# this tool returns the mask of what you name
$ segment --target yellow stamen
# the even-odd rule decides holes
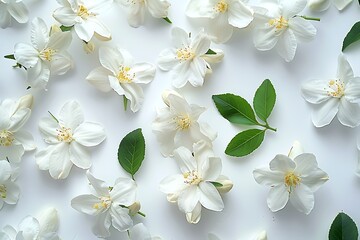
[[[120,68],[119,72],[117,76],[118,81],[121,83],[131,83],[135,77],[135,73],[130,73],[131,68],[126,66],[120,66]]]
[[[199,176],[197,171],[193,170],[190,172],[191,171],[183,173],[184,181],[184,183],[191,185],[198,185],[202,180],[200,176]]]
[[[73,134],[71,129],[69,128],[67,128],[63,126],[59,129],[56,129],[57,133],[58,131],[57,138],[58,140],[63,142],[70,143],[74,140],[73,138]]]
[[[329,96],[337,98],[342,98],[340,97],[344,96],[345,89],[345,85],[344,82],[338,79],[334,80],[330,80],[328,84],[329,89],[330,88],[327,92],[328,96]]]
[[[5,147],[11,146],[13,142],[15,139],[12,132],[11,132],[7,130],[3,130],[1,131],[0,132],[0,146],[7,146]]]
[[[288,21],[289,20],[287,20],[282,16],[281,16],[278,18],[270,19],[269,22],[270,25],[275,27],[277,31],[283,30],[284,29],[288,27],[289,26]]]
[[[0,197],[4,199],[6,198],[7,194],[6,186],[1,184],[0,185]]]
[[[179,116],[175,118],[175,120],[178,126],[177,127],[182,130],[185,130],[190,128],[191,124],[191,120],[189,116],[190,115],[182,115],[184,116]]]
[[[221,0],[215,5],[214,10],[217,12],[223,13],[226,12],[228,9],[228,4],[225,0]]]
[[[181,60],[180,61],[180,62],[183,61],[191,60],[195,57],[195,53],[189,48],[191,47],[185,47],[183,48],[177,49],[176,54],[177,59]]]
[[[290,188],[289,189],[289,194],[292,190],[292,188],[294,188],[298,185],[300,184],[301,180],[300,176],[297,175],[293,172],[291,171],[289,172],[285,175],[284,180],[286,187]]]
[[[109,197],[99,197],[100,202],[99,203],[95,203],[93,206],[93,208],[99,210],[108,209],[110,206],[112,202],[111,198]]]
[[[93,16],[97,15],[88,11],[88,10],[84,5],[80,5],[77,12],[77,15],[81,17],[81,18],[85,20],[89,18],[91,16]]]
[[[56,52],[56,50],[49,48],[45,48],[47,49],[42,50],[39,55],[40,58],[47,61],[51,61],[53,56]]]

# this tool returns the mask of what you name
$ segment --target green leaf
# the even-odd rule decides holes
[[[11,55],[5,55],[4,58],[9,59],[16,60],[14,54],[9,54]]]
[[[204,54],[212,55],[216,55],[217,53],[211,49],[210,49]]]
[[[360,40],[360,21],[356,23],[355,23],[348,33],[344,39],[342,49],[343,52],[348,46],[357,41]]]
[[[245,156],[251,153],[260,146],[264,138],[265,132],[266,130],[253,129],[249,129],[238,134],[231,140],[227,147],[225,151],[226,154],[231,156],[240,157]]]
[[[63,32],[69,31],[74,27],[72,26],[67,26],[61,25],[60,28],[62,31]]]
[[[223,187],[223,184],[222,184],[218,182],[210,182],[216,187]]]
[[[339,213],[334,220],[331,226],[329,233],[329,240],[357,240],[358,238],[358,230],[356,225],[354,221],[347,214],[343,213]]]
[[[144,159],[145,155],[145,140],[141,128],[140,128],[131,132],[124,137],[120,143],[118,151],[118,160],[123,169],[129,173],[130,173],[133,179],[135,174],[140,167]]]
[[[170,24],[172,24],[172,21],[167,17],[163,18],[163,19]]]
[[[258,117],[265,122],[267,122],[267,119],[270,115],[274,107],[276,99],[276,93],[274,88],[270,80],[266,78],[257,90],[254,97],[253,103],[254,109]]]
[[[252,125],[259,125],[258,121],[256,120],[254,112],[252,108],[248,102],[243,98],[239,96],[233,94],[227,93],[228,94],[214,95],[213,94],[212,98],[220,114],[229,121],[233,123],[239,124]]]

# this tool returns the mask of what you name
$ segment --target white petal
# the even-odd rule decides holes
[[[272,187],[275,186],[282,184],[283,184],[284,180],[284,174],[277,171],[269,171],[268,169],[264,168],[258,168],[260,169],[255,169],[253,172],[254,178],[256,182],[263,185]]]
[[[23,127],[28,120],[31,114],[31,110],[27,108],[23,109],[21,109],[17,111],[16,112],[10,119],[10,122],[9,131],[14,132],[16,132]]]
[[[208,240],[219,240],[221,239],[214,234],[210,233],[208,235]]]
[[[147,63],[138,63],[133,66],[132,66],[130,71],[129,74],[130,74],[134,73],[135,75],[133,82],[138,83],[147,84],[154,80],[155,75],[155,71],[156,71],[155,67],[151,64]]]
[[[211,42],[208,36],[204,31],[205,30],[201,30],[198,35],[194,38],[190,45],[190,47],[195,54],[196,56],[200,56],[204,54],[209,50]]]
[[[112,74],[111,72],[103,67],[98,67],[90,72],[88,76],[86,78],[87,81],[94,86],[99,90],[104,92],[108,92],[112,90],[112,89],[109,82],[108,76]]]
[[[84,169],[88,169],[91,167],[92,163],[90,160],[91,157],[89,151],[83,146],[82,146],[76,142],[72,142],[70,145],[69,152],[70,150],[70,159],[73,164],[80,168]]]
[[[128,230],[133,224],[133,222],[131,218],[128,213],[128,209],[122,207],[117,204],[113,203],[110,209],[110,213],[112,220],[112,224],[114,228],[121,232]]]
[[[306,214],[310,213],[314,206],[314,196],[310,189],[308,188],[304,185],[300,184],[301,185],[296,186],[295,190],[291,192],[290,197],[290,201],[292,204],[297,210]]]
[[[275,212],[280,210],[284,208],[287,203],[289,198],[289,194],[285,186],[286,185],[277,185],[279,186],[275,186],[270,189],[269,194],[267,198],[267,204],[271,211]]]
[[[328,80],[311,80],[313,81],[309,81],[302,84],[301,89],[303,98],[307,101],[314,104],[318,104],[323,102],[331,98],[327,93],[328,92],[324,89],[326,88],[328,84]]]
[[[78,143],[84,146],[89,147],[96,146],[103,142],[106,137],[105,131],[103,126],[101,124],[97,123],[87,122],[85,122],[81,124],[74,130],[74,134],[73,137],[77,143]]]
[[[203,18],[201,17],[208,18],[214,18],[216,14],[216,12],[214,9],[214,3],[213,5],[212,1],[204,0],[191,0],[193,1],[189,1],[189,2],[186,9],[186,15],[191,18]]]
[[[60,111],[58,120],[59,120],[61,125],[62,124],[66,126],[65,127],[69,128],[73,131],[82,123],[84,122],[84,117],[81,106],[80,105],[76,100],[71,100],[66,102],[63,106]]]
[[[189,223],[196,224],[200,221],[201,217],[201,215],[202,205],[199,203],[197,203],[193,211],[189,213],[186,213],[186,218]]]
[[[178,193],[185,189],[187,186],[188,185],[184,183],[184,178],[182,174],[175,174],[177,175],[172,175],[165,178],[160,182],[160,191],[167,194]]]
[[[315,109],[312,114],[312,118],[313,124],[317,127],[322,127],[329,124],[332,121],[336,114],[337,114],[340,102],[339,99],[335,98],[331,98],[319,104],[315,105]]]
[[[297,43],[296,38],[292,30],[285,30],[284,32],[279,39],[276,47],[277,51],[282,58],[287,62],[289,62],[293,60],[297,47]]]
[[[302,176],[301,179],[301,183],[305,185],[309,188],[311,192],[315,192],[316,191],[328,180],[329,180],[329,176],[325,172],[318,168],[316,168],[307,176]]]
[[[272,49],[277,43],[279,38],[278,38],[276,30],[275,29],[277,28],[269,27],[265,27],[265,26],[260,28],[256,28],[255,27],[253,40],[255,48],[256,48],[261,51],[266,51]]]
[[[46,143],[51,143],[49,144],[55,143],[59,143],[59,141],[57,138],[57,133],[56,129],[57,129],[60,127],[56,120],[51,117],[45,117],[41,119],[39,123],[39,129]]]
[[[94,34],[94,29],[92,25],[86,21],[81,22],[83,23],[78,23],[74,25],[74,28],[76,33],[80,39],[86,42],[89,42]]]
[[[19,131],[14,134],[16,141],[20,143],[24,148],[25,151],[30,151],[35,149],[36,147],[33,136],[28,132],[26,131]]]
[[[0,27],[3,28],[3,29],[8,27],[9,25],[10,27],[11,20],[11,16],[7,10],[6,6],[4,5],[2,6],[0,6]]]
[[[0,240],[1,239],[2,239],[1,237],[5,237],[4,238],[3,240],[14,240],[16,237],[17,232],[15,228],[9,225],[7,225],[3,227],[2,232],[0,232]],[[6,235],[1,235],[1,234],[5,234]],[[1,210],[1,205],[0,208]],[[9,238],[6,238],[7,237]]]
[[[174,157],[177,162],[180,169],[182,173],[190,172],[197,169],[196,163],[192,154],[191,151],[184,147],[178,147],[174,152]]]
[[[20,194],[20,189],[17,184],[13,182],[10,179],[3,184],[5,185],[7,189],[6,198],[3,199],[4,202],[8,204],[16,204],[19,198]]]
[[[175,67],[172,71],[172,75],[171,73],[172,79],[172,85],[176,88],[181,88],[185,86],[188,81],[190,74],[190,62],[188,61],[184,62],[182,62],[175,66]]]
[[[132,180],[133,179],[120,177],[116,181],[114,186],[111,192],[110,193],[111,199],[116,203],[120,205],[130,206],[131,205],[136,201],[136,191],[137,187],[136,182]]]
[[[207,180],[208,181],[216,181],[219,176],[220,176],[222,168],[222,163],[220,158],[216,157],[209,157],[208,163],[209,161],[208,168],[209,169],[204,170],[204,169],[202,170],[203,178]]]
[[[204,79],[207,69],[207,64],[204,59],[200,58],[194,58],[190,65],[191,71],[190,69],[190,74],[188,80],[192,86],[193,85],[194,87],[198,87],[203,85]]]
[[[63,25],[66,26],[72,26],[77,23],[76,22],[75,20],[77,16],[77,14],[68,7],[63,7],[56,9],[53,14],[54,19]]]
[[[125,95],[124,89],[123,88],[119,81],[116,77],[112,76],[108,76],[108,80],[111,88],[117,93],[121,96],[121,95]]]
[[[341,11],[342,10],[353,1],[351,0],[332,0],[333,3],[337,9]]]
[[[356,103],[360,103],[360,77],[354,77],[356,78],[351,78],[345,87],[344,96],[349,102]]]
[[[233,1],[230,5],[228,10],[229,12],[229,24],[230,24],[235,27],[240,28],[244,28],[246,27],[252,22],[253,18],[253,10],[247,6],[241,1]]]
[[[141,87],[135,83],[129,83],[127,84],[122,84],[123,90],[124,88],[125,97],[131,102],[130,107],[133,112],[137,112],[141,107],[144,100],[144,96],[143,91]]]
[[[166,49],[161,52],[158,58],[158,66],[161,70],[165,71],[169,71],[173,69],[175,66],[179,64],[179,60],[177,59],[175,49]]]
[[[28,44],[22,43],[17,43],[14,48],[14,54],[16,61],[27,68],[29,68],[35,66],[39,60],[38,54],[40,53],[32,46]]]
[[[24,153],[24,149],[22,145],[13,145],[11,146],[6,147],[4,146],[0,146],[0,159],[10,159],[8,160],[12,163],[20,163],[22,157]]]
[[[328,9],[330,5],[331,1],[329,0],[309,0],[308,3],[309,8],[314,11],[324,11]]]
[[[110,236],[110,232],[109,229],[111,225],[111,218],[110,213],[109,211],[105,211],[107,212],[98,215],[96,221],[95,225],[92,228],[93,233],[98,237],[105,238],[109,237]]]
[[[152,239],[150,234],[148,230],[144,225],[143,223],[139,223],[132,227],[132,229],[130,231],[131,239],[134,240],[148,240]]]
[[[19,225],[19,231],[21,231],[24,238],[25,239],[35,239],[38,237],[40,229],[40,226],[38,220],[33,217],[29,216],[24,219],[23,219]]]
[[[215,43],[224,43],[228,41],[231,37],[232,36],[234,27],[233,26],[229,24],[228,18],[228,14],[219,14],[214,19],[210,19],[207,28],[207,30],[212,39]]]
[[[130,26],[134,27],[138,27],[142,25],[143,25],[145,16],[145,7],[144,3],[140,3],[136,2],[133,4],[131,4],[130,10],[128,14],[128,18],[127,19]]]
[[[49,64],[42,61],[38,61],[38,63],[33,67],[27,69],[27,77],[29,84],[32,88],[46,89],[46,86],[49,80],[50,76],[50,71]]]
[[[199,201],[201,195],[199,190],[197,186],[193,185],[191,186],[190,186],[179,194],[178,201],[178,205],[179,209],[185,213],[187,213],[192,212]]]
[[[99,198],[93,195],[88,194],[86,195],[81,195],[76,197],[71,200],[71,207],[78,211],[89,215],[97,215],[99,212],[99,210],[95,208],[94,209],[94,205],[100,202]]]
[[[207,137],[210,141],[214,141],[217,137],[217,132],[211,128],[209,124],[205,123],[199,123],[200,128],[200,132]]]
[[[318,168],[318,166],[315,155],[311,153],[303,153],[295,157],[294,161],[296,164],[295,172],[301,175],[308,175],[314,170]]]
[[[70,55],[67,53],[56,53],[53,57],[52,62],[51,60],[50,70],[52,75],[62,75],[68,72],[73,66],[73,62]]]
[[[283,16],[287,18],[293,17],[294,16],[299,13],[306,7],[307,1],[308,0],[295,0],[290,2],[285,0],[282,0],[281,3],[283,10]]]
[[[289,27],[293,32],[297,40],[302,41],[308,41],[312,40],[315,36],[317,31],[315,27],[310,23],[310,21],[303,19],[305,18],[299,17],[289,18]]]
[[[288,154],[288,157],[294,160],[295,158],[296,157],[303,153],[304,153],[303,147],[302,146],[300,142],[298,141],[294,141],[294,142]]]
[[[337,116],[340,122],[344,125],[350,127],[355,127],[359,125],[360,123],[360,105],[357,103],[352,103],[346,100],[346,98],[342,97],[340,101],[340,103]]]
[[[20,23],[26,23],[28,20],[28,11],[24,3],[22,2],[11,2],[13,3],[8,3],[8,5],[7,7],[9,12],[16,21]]]
[[[102,41],[106,40],[110,40],[111,38],[111,33],[109,29],[101,22],[96,18],[94,18],[90,17],[87,21],[88,21],[88,24],[92,24],[93,29],[96,34],[95,36],[98,38],[99,38],[99,36]]]
[[[40,236],[48,234],[55,233],[58,231],[59,223],[59,219],[57,211],[55,208],[48,208],[44,210],[43,210],[39,216],[37,218],[39,222],[40,226],[40,232],[39,234]]]
[[[69,151],[69,147],[67,143],[60,143],[56,145],[56,147],[50,156],[49,169],[50,175],[55,179],[64,179],[68,176],[73,164],[70,160]]]
[[[103,181],[94,177],[90,172],[89,169],[86,173],[86,175],[89,181],[89,183],[91,186],[95,191],[98,195],[99,196],[107,196],[111,193],[109,193],[109,188],[106,182]]]
[[[124,63],[124,58],[117,48],[103,47],[102,46],[99,50],[99,59],[103,67],[104,67],[110,71],[115,75],[118,73],[119,69],[119,67],[123,65]]]
[[[170,3],[166,0],[147,0],[146,3],[149,11],[152,16],[156,18],[163,18],[167,17],[168,13],[168,8],[170,7]]]
[[[271,170],[273,171],[277,171],[285,173],[289,171],[291,171],[295,169],[296,165],[294,161],[285,155],[279,154],[275,156],[275,157],[269,164]]]
[[[185,46],[189,46],[190,41],[189,36],[189,34],[184,30],[178,27],[174,27],[171,32],[171,36],[173,44],[176,48],[181,48]]]
[[[338,62],[337,75],[338,78],[346,83],[352,78],[354,77],[353,71],[349,63],[343,54],[340,54],[338,58]]]
[[[9,179],[11,175],[12,171],[11,168],[10,163],[5,160],[0,160],[0,182],[2,183]]]
[[[39,50],[41,50],[45,48],[49,40],[49,31],[43,19],[37,17],[33,21],[32,19],[31,28],[31,42],[34,47]]]
[[[200,198],[200,203],[206,208],[215,211],[222,211],[224,207],[224,204],[221,197],[219,193],[214,185],[208,182],[201,182],[199,185],[200,193],[201,191]]]

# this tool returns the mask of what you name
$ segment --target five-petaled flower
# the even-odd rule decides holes
[[[350,127],[357,127],[360,123],[360,77],[354,77],[353,71],[350,65],[344,56],[341,54],[338,58],[338,65],[337,74],[335,78],[324,80],[314,80],[307,82],[302,85],[302,95],[306,101],[315,105],[315,110],[312,115],[312,121],[316,127],[322,127],[329,124],[337,114],[338,120],[344,125]]]
[[[99,58],[102,66],[97,68],[90,72],[86,79],[93,85],[101,91],[108,92],[112,90],[112,89],[120,95],[124,95],[131,103],[131,110],[136,113],[140,108],[144,99],[143,89],[138,85],[143,84],[149,84],[154,78],[156,69],[152,64],[146,63],[135,63],[133,58],[128,51],[118,48],[101,47],[99,51]]]
[[[297,48],[298,42],[312,40],[316,34],[316,29],[311,23],[302,17],[297,15],[299,13],[305,8],[307,1],[305,0],[293,0],[295,1],[278,0],[278,4],[266,2],[261,5],[268,8],[258,7],[255,15],[256,19],[253,39],[255,47],[259,50],[263,51],[272,50],[275,46],[278,53],[287,63],[293,60]]]
[[[257,183],[271,187],[267,200],[268,207],[274,212],[278,211],[284,208],[289,199],[292,204],[297,210],[306,214],[310,213],[314,206],[314,192],[316,191],[329,179],[327,174],[319,168],[315,156],[310,153],[303,153],[300,143],[295,142],[288,156],[279,154],[269,163],[270,170],[263,168],[256,169],[252,172]]]
[[[161,191],[167,194],[169,202],[177,202],[179,210],[187,214],[193,214],[192,219],[187,216],[187,220],[191,223],[196,223],[200,220],[201,206],[214,211],[223,211],[224,205],[221,196],[216,188],[214,184],[220,176],[222,168],[221,158],[215,157],[210,144],[203,141],[201,141],[193,145],[193,152],[184,147],[177,148],[174,152],[174,157],[176,160],[180,169],[181,173],[167,177],[161,181],[160,186]]]
[[[67,178],[73,165],[83,169],[88,169],[91,167],[90,154],[87,148],[98,145],[106,138],[103,126],[101,124],[90,122],[84,122],[84,116],[81,108],[78,102],[72,100],[65,103],[60,112],[58,119],[53,116],[40,119],[39,127],[46,143],[51,144],[46,148],[36,153],[35,158],[39,169],[44,170],[49,170],[51,176],[55,179],[62,179]]]
[[[27,69],[27,77],[31,87],[46,89],[47,84],[51,75],[63,75],[72,67],[73,63],[71,57],[67,51],[66,51],[72,41],[71,33],[67,32],[54,32],[50,34],[49,30],[43,20],[39,18],[35,18],[31,24],[31,44],[23,43],[19,43],[15,45],[14,54],[16,61]]]
[[[82,195],[75,197],[71,202],[71,206],[78,211],[90,215],[97,217],[97,224],[91,229],[96,236],[105,238],[110,236],[109,229],[111,225],[119,231],[127,231],[134,224],[129,214],[129,206],[136,202],[136,189],[137,187],[135,181],[129,178],[119,178],[115,181],[115,185],[113,187],[109,187],[104,181],[97,179],[87,170],[87,177],[91,186],[95,192],[95,195],[90,194]]]
[[[172,28],[172,41],[175,48],[166,49],[161,52],[158,59],[158,65],[161,70],[166,71],[172,71],[173,86],[177,88],[184,87],[188,81],[193,87],[198,87],[203,85],[205,74],[208,73],[211,68],[205,57],[212,54],[207,54],[210,47],[211,41],[208,35],[202,29],[200,32],[193,40],[190,35],[180,28]],[[221,61],[223,54],[222,52],[216,53],[212,55],[219,55],[222,57],[216,61]]]
[[[12,163],[20,163],[21,158],[25,151],[30,151],[36,149],[35,144],[32,135],[28,132],[20,129],[25,125],[29,118],[31,114],[31,109],[33,101],[33,95],[25,95],[18,100],[14,101],[10,99],[6,99],[1,102],[0,107],[0,159],[6,159]]]
[[[58,22],[64,26],[69,27],[73,27],[76,33],[80,39],[88,43],[94,35],[101,40],[111,40],[111,33],[109,29],[98,19],[99,12],[104,6],[110,2],[109,0],[99,0],[95,1],[91,0],[56,0],[62,6],[54,11],[53,16]]]
[[[210,36],[214,36],[213,41],[217,43],[222,43],[228,41],[232,36],[234,27],[239,28],[244,28],[248,26],[252,21],[254,12],[251,8],[247,6],[247,0],[241,1],[243,0],[193,0],[189,2],[187,7],[186,14],[188,17],[195,18],[205,18],[209,19],[207,26],[207,30]]]
[[[28,20],[28,11],[25,5],[22,1],[23,0],[1,0],[0,3],[0,27],[3,28],[7,28],[11,23],[11,19],[14,18],[17,22],[22,23],[26,23]]]
[[[148,10],[151,15],[155,18],[166,18],[168,15],[168,10],[171,4],[166,0],[116,0],[119,2],[127,8],[128,8],[128,22],[130,26],[134,27],[138,27],[144,24],[146,12],[146,8]]]
[[[14,181],[15,181],[15,175],[17,175],[16,170],[13,169],[8,161],[4,160],[0,160],[0,209],[4,206],[4,202],[8,204],[16,204],[19,198],[20,193],[20,189]]]
[[[187,100],[174,91],[170,92],[165,91],[163,95],[163,100],[167,106],[162,108],[157,109],[157,116],[152,125],[153,132],[155,133],[160,144],[161,153],[165,156],[169,156],[172,155],[174,150],[180,146],[184,146],[191,149],[193,144],[201,140],[204,140],[210,143],[217,137],[217,133],[213,131],[207,123],[199,123],[198,120],[199,117],[206,109],[195,104],[190,104],[186,101]]]

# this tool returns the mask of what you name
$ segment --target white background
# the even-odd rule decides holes
[[[189,101],[208,108],[200,120],[207,122],[219,133],[214,143],[214,152],[223,159],[223,173],[235,182],[233,190],[224,196],[225,208],[223,212],[213,212],[203,209],[201,221],[196,225],[188,224],[176,205],[168,203],[165,195],[159,191],[159,182],[166,176],[177,173],[178,169],[174,160],[163,158],[159,151],[159,146],[150,126],[155,116],[155,108],[163,106],[160,92],[171,87],[170,73],[157,70],[155,80],[144,88],[145,101],[141,110],[135,114],[130,111],[124,112],[122,98],[114,92],[102,93],[86,82],[85,78],[92,69],[99,66],[98,51],[89,56],[83,51],[81,42],[74,33],[70,51],[73,56],[75,67],[62,77],[52,77],[47,92],[27,90],[25,70],[12,68],[13,61],[0,58],[0,99],[17,98],[31,92],[35,99],[32,116],[25,128],[33,134],[39,150],[46,146],[39,133],[38,121],[48,115],[47,111],[57,114],[66,100],[75,99],[82,105],[86,120],[100,122],[106,127],[107,140],[92,150],[92,171],[94,175],[112,185],[117,177],[128,176],[121,168],[117,161],[118,142],[129,132],[141,126],[147,144],[145,160],[135,177],[138,185],[138,198],[147,217],[135,217],[134,222],[144,222],[152,234],[175,240],[190,239],[205,239],[210,231],[225,240],[239,239],[244,240],[250,239],[259,231],[265,229],[272,240],[319,240],[326,239],[331,222],[340,211],[345,211],[360,225],[360,212],[358,207],[360,198],[360,180],[355,174],[358,154],[356,148],[357,129],[351,129],[343,126],[335,119],[330,125],[316,130],[311,121],[311,106],[302,99],[300,92],[301,83],[312,78],[330,78],[336,75],[337,61],[344,36],[359,18],[359,6],[356,0],[340,14],[334,7],[323,13],[306,12],[307,15],[320,17],[322,22],[312,22],[318,30],[316,38],[312,42],[299,45],[295,58],[290,64],[283,61],[275,51],[261,52],[253,47],[251,29],[237,30],[229,42],[215,47],[223,49],[225,53],[224,61],[214,66],[214,73],[206,78],[204,86],[200,88],[186,87],[179,90]],[[89,193],[88,183],[84,171],[74,167],[66,180],[53,180],[47,171],[40,171],[35,163],[34,152],[24,154],[18,184],[21,188],[21,196],[16,206],[5,205],[0,212],[0,228],[7,224],[15,226],[27,215],[35,215],[44,208],[52,206],[58,210],[60,219],[59,235],[66,240],[88,240],[97,238],[90,232],[95,218],[75,211],[70,205],[71,199],[81,194]],[[315,153],[320,167],[329,174],[330,179],[315,195],[315,207],[308,217],[289,205],[275,214],[267,208],[266,199],[269,189],[256,183],[251,172],[256,168],[267,165],[276,154],[288,152],[294,140],[300,140],[307,152]],[[232,137],[245,128],[231,124],[221,117],[211,100],[211,95],[229,92],[243,96],[251,102],[256,89],[266,77],[272,80],[277,93],[277,102],[268,123],[279,130],[275,133],[268,132],[261,147],[248,157],[234,158],[224,155],[224,149]],[[155,64],[160,51],[171,46],[170,33],[172,26],[179,26],[196,34],[200,28],[185,16],[186,1],[173,1],[168,14],[173,24],[147,16],[145,25],[136,29],[128,26],[125,12],[120,5],[114,4],[99,17],[109,26],[113,34],[112,41],[98,44],[112,46],[118,45],[130,51],[138,62],[149,62]],[[30,42],[30,24],[22,25],[13,23],[12,27],[1,31],[0,55],[12,54],[16,42]],[[35,0],[24,0],[30,10],[30,19],[40,16],[50,25],[54,23],[52,13],[58,6],[55,1]],[[345,54],[353,68],[355,75],[360,75],[360,44],[354,44]],[[119,233],[112,229],[112,239],[127,239],[126,233]]]

